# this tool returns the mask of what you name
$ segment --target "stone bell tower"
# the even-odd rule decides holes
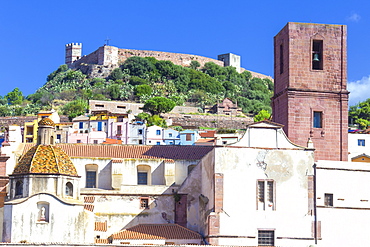
[[[272,106],[273,110],[273,120],[284,125],[284,130],[290,140],[299,145],[306,146],[309,140],[313,143],[315,150],[315,160],[328,160],[347,161],[348,157],[348,103],[347,78],[347,30],[345,25],[335,25],[304,23],[289,23],[274,37],[274,76],[275,82]]]

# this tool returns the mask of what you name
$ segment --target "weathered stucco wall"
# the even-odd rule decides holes
[[[27,199],[20,203],[6,204],[5,207],[3,241],[8,242],[10,241],[15,242],[25,241],[30,242],[55,242],[74,243],[78,242],[85,243],[93,243],[94,239],[91,233],[93,233],[94,222],[89,214],[83,211],[83,204],[67,204],[62,202],[53,196],[46,194],[38,194]],[[47,219],[46,221],[40,221],[40,208],[38,208],[38,203],[42,203],[47,202],[49,206],[46,213]]]

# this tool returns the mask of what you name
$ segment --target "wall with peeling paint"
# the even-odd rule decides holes
[[[275,246],[307,246],[314,243],[312,226],[314,218],[312,209],[313,201],[312,196],[309,196],[309,180],[312,180],[314,160],[313,154],[314,150],[295,145],[288,140],[280,126],[270,122],[263,122],[250,125],[241,141],[237,143],[223,147],[216,147],[213,152],[204,157],[183,184],[179,192],[188,193],[188,227],[193,230],[198,231],[210,242],[220,245],[235,245],[258,246],[258,229],[269,229],[275,231]],[[273,205],[267,204],[262,207],[258,205],[258,193],[257,186],[258,180],[267,180],[274,181],[274,200]]]

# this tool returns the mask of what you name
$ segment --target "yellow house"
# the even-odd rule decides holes
[[[361,154],[352,158],[351,161],[354,162],[370,162],[370,156],[365,154],[364,152],[363,154]]]
[[[53,120],[55,124],[60,122],[60,118],[58,114],[55,110],[50,110],[52,111],[40,111],[37,115],[37,119],[36,119],[31,122],[25,122],[24,127],[23,143],[35,143],[37,142],[37,138],[38,122],[43,118],[47,117]]]

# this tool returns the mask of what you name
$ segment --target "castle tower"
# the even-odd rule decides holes
[[[75,61],[81,58],[82,52],[82,43],[69,43],[71,44],[66,44],[66,49],[65,64],[70,65],[68,64],[72,64]]]
[[[226,54],[218,55],[218,60],[223,61],[225,67],[228,66],[232,66],[236,68],[236,71],[240,73],[241,63],[241,57],[239,55],[231,54],[233,53],[228,53]]]
[[[347,161],[348,157],[348,103],[347,78],[347,50],[346,46],[347,36],[346,26],[340,25],[289,23],[274,37],[274,94],[272,103],[273,113],[273,120],[284,125],[284,130],[291,141],[305,147],[310,139],[315,147],[315,160],[330,160]]]

